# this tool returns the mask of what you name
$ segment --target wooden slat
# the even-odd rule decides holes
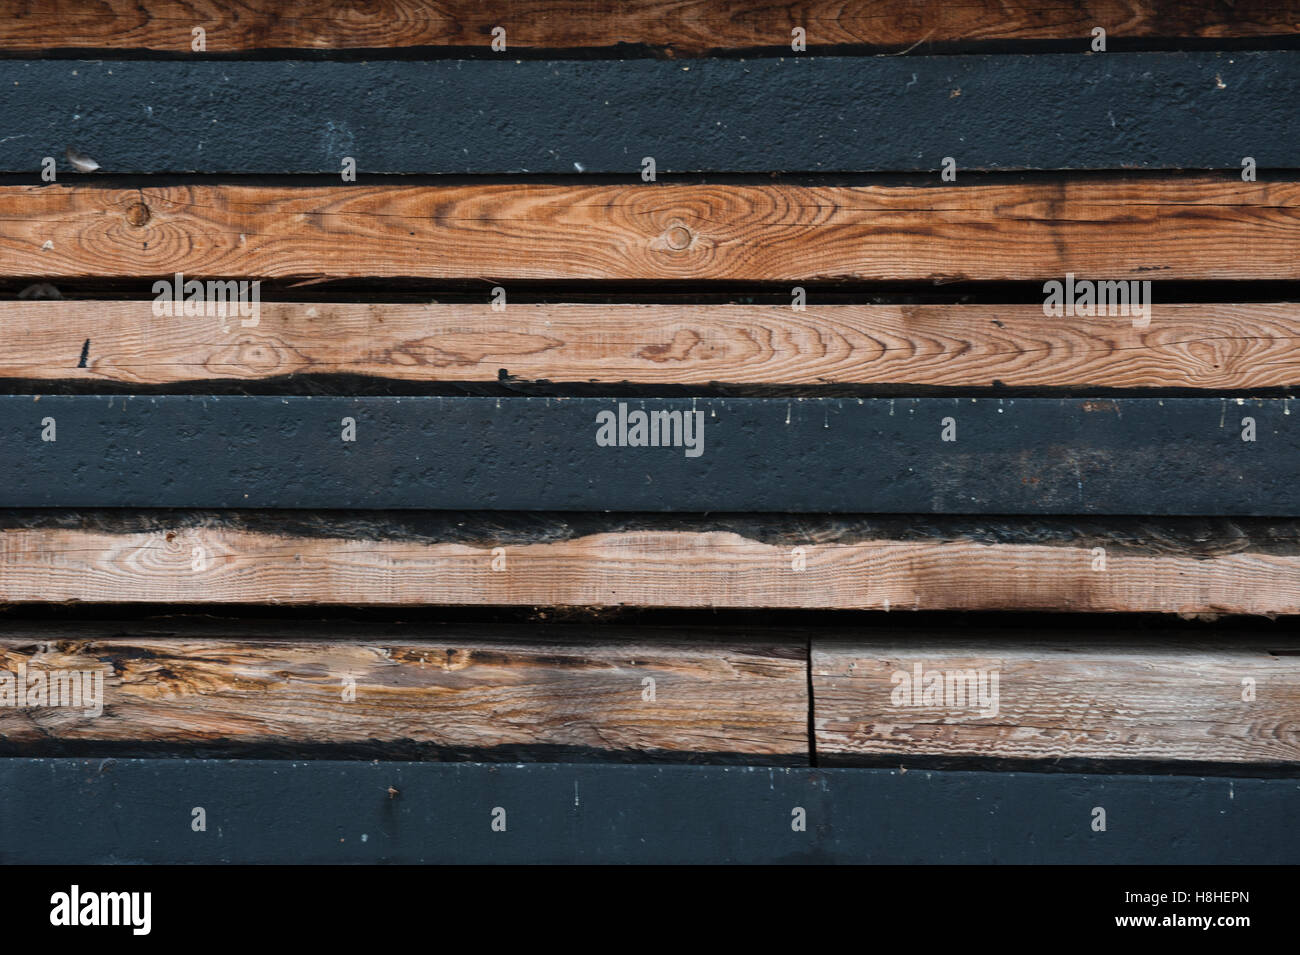
[[[980,169],[1223,169],[1239,180],[1244,155],[1262,170],[1293,169],[1300,151],[1300,51],[1086,53],[1082,40],[1075,55],[876,57],[827,56],[700,59],[688,66],[666,59],[519,60],[508,55],[469,60],[306,61],[274,59],[237,63],[181,57],[164,60],[0,60],[0,169],[21,182],[42,182],[42,157],[56,157],[61,181],[82,179],[65,157],[69,144],[94,158],[101,174],[320,174],[337,183],[349,156],[362,184],[373,174],[534,175],[606,174],[639,185],[644,156],[653,157],[656,173],[847,173],[910,170],[938,184],[946,156],[967,176]],[[1063,116],[1098,117],[1098,121],[1072,122],[1064,135]]]
[[[160,516],[127,525],[70,511],[33,523],[8,518],[0,540],[0,601],[10,603],[77,602],[117,603],[594,606],[849,608],[889,610],[1017,610],[1280,614],[1300,613],[1300,527],[1293,522],[1115,523],[1111,534],[1103,526],[1046,520],[958,525],[949,522],[719,521],[644,521],[602,530],[555,521],[539,523],[527,531],[463,517],[442,530],[423,531],[417,525],[367,518],[332,525],[320,514],[281,529],[266,519],[238,522],[229,514]]]
[[[805,27],[809,45],[862,44],[889,47],[974,40],[1090,38],[1092,27],[1102,26],[1114,37],[1239,37],[1295,34],[1300,11],[1292,0],[1243,0],[1224,6],[1158,4],[1146,7],[1123,0],[974,0],[957,4],[940,0],[853,0],[755,6],[742,0],[629,0],[527,0],[506,3],[475,0],[397,0],[343,5],[316,0],[299,0],[287,8],[276,0],[242,0],[228,4],[204,0],[164,0],[144,5],[126,0],[4,0],[0,5],[0,49],[37,50],[64,48],[149,49],[191,52],[193,26],[206,28],[209,52],[287,48],[369,48],[426,46],[489,47],[493,26],[505,26],[511,47],[552,48],[646,44],[688,53],[724,48],[789,47],[793,27]]]
[[[101,744],[147,751],[148,747],[240,746],[286,754],[318,747],[416,748],[422,751],[514,760],[522,756],[696,760],[744,756],[779,762],[806,761],[808,714],[805,641],[707,631],[503,628],[466,631],[249,625],[157,628],[114,625],[61,628],[7,626],[0,638],[0,670],[13,674],[98,673],[103,689],[95,707],[64,705],[68,698],[26,710],[0,705],[0,739],[9,751],[29,751],[55,740],[83,745]]]
[[[516,304],[499,313],[486,304],[263,303],[256,328],[204,316],[178,320],[153,315],[150,302],[82,301],[0,301],[0,379],[156,385],[219,380],[257,381],[295,375],[355,375],[409,382],[497,382],[503,370],[515,381],[669,384],[902,384],[956,387],[1071,387],[1245,389],[1300,385],[1300,304],[1155,304],[1146,328],[1125,317],[1049,318],[1035,305],[809,305],[803,312],[776,305],[624,305]]]
[[[616,279],[792,281],[827,279],[952,281],[1063,279],[1067,272],[1097,280],[1300,279],[1300,183],[1178,178],[941,187],[836,187],[692,185],[590,186],[561,185],[281,187],[202,185],[134,189],[0,186],[0,276],[50,279],[171,275],[231,277],[424,277],[450,279]]]
[[[1002,759],[1300,763],[1300,657],[1268,651],[1287,648],[1250,639],[1153,641],[1152,636],[1121,642],[1115,633],[1060,633],[1021,641],[1012,634],[963,630],[960,637],[908,630],[814,639],[812,673],[817,753],[829,761],[890,757],[976,757]]]
[[[731,863],[994,864],[1293,864],[1300,847],[1295,778],[1207,778],[1191,775],[950,772],[901,772],[897,769],[527,764],[515,765],[382,760],[58,759],[0,759],[0,795],[23,836],[0,842],[0,861],[11,864],[180,863],[527,863],[548,862]],[[1152,913],[1151,905],[1120,908],[1118,886],[1090,896],[1113,908],[1092,922],[1104,925],[1115,911]],[[194,807],[205,808],[206,835],[191,829]],[[970,876],[964,871],[950,883],[952,896],[962,895]],[[983,910],[996,907],[1007,886],[1002,879]],[[934,884],[928,872],[916,891],[929,900]],[[505,833],[490,826],[498,807],[506,813]],[[1106,832],[1092,830],[1097,807],[1105,810]],[[806,830],[793,829],[794,808],[805,809]],[[1060,881],[1053,878],[1043,899],[1060,900]],[[1257,913],[1259,893],[1250,906],[1211,910]],[[318,894],[303,898],[303,911],[320,902]],[[48,905],[52,877],[39,902]]]
[[[1300,515],[1300,487],[1290,478],[1300,467],[1300,432],[1288,398],[767,398],[679,397],[673,398],[195,395],[0,395],[0,507],[370,508],[518,511],[845,513],[912,514]]]

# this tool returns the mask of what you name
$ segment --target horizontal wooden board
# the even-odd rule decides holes
[[[413,277],[484,280],[485,301],[494,282],[597,279],[702,281],[907,280],[942,282],[966,280],[1109,280],[1300,279],[1300,183],[1181,178],[1065,181],[1000,185],[813,187],[789,185],[540,185],[275,187],[220,185],[152,186],[135,189],[54,186],[0,186],[0,276],[46,279],[116,277],[301,278]]]
[[[938,172],[948,156],[961,169],[1226,169],[1238,174],[1247,155],[1262,169],[1300,166],[1300,51],[1205,53],[1121,53],[1038,56],[828,57],[699,60],[686,67],[669,60],[520,61],[515,59],[347,62],[257,62],[0,60],[0,112],[7,122],[0,140],[0,171],[39,176],[43,156],[56,157],[64,178],[79,178],[64,156],[70,145],[110,173],[322,173],[340,177],[347,156],[360,174],[621,174],[639,183],[645,156],[654,158],[656,173],[846,172],[892,170]]]
[[[0,639],[0,670],[12,675],[0,687],[0,702],[18,700],[14,687],[45,695],[42,706],[0,706],[0,745],[12,753],[65,745],[177,750],[220,746],[295,755],[333,748],[336,753],[409,749],[424,755],[508,759],[528,757],[702,761],[745,758],[766,762],[806,762],[808,751],[806,641],[717,631],[498,628],[475,630],[317,626],[139,627],[114,623],[57,628],[6,625]],[[72,695],[74,672],[79,691],[87,679],[94,701]]]
[[[0,395],[0,507],[374,508],[597,511],[1223,515],[1300,516],[1300,426],[1288,399],[1157,398],[1019,398],[639,398],[444,397]]]
[[[320,760],[108,759],[0,759],[0,808],[23,835],[0,842],[0,860],[7,864],[176,863],[536,863],[540,862],[767,863],[775,862],[1109,864],[1162,863],[1294,863],[1300,848],[1300,828],[1293,825],[1300,784],[1296,779],[1044,773],[926,772],[871,769],[460,763]],[[194,807],[205,809],[206,832],[193,831]],[[496,809],[504,810],[505,833],[491,827]],[[1098,806],[1105,812],[1105,831],[1094,830]],[[804,829],[794,828],[795,808],[803,808]]]
[[[949,387],[1064,387],[1246,389],[1300,385],[1300,305],[1296,303],[1238,304],[1153,304],[1148,325],[1136,327],[1131,317],[1046,317],[1038,305],[809,305],[800,312],[787,305],[513,304],[502,313],[485,304],[261,303],[258,325],[198,316],[181,320],[153,315],[152,303],[76,300],[0,302],[0,380],[159,385],[224,380],[253,382],[298,375],[356,375],[406,382],[496,382],[505,374],[513,381],[630,383],[654,385],[763,384],[902,384]]]
[[[1235,637],[1229,640],[1121,641],[1115,632],[1058,632],[1026,641],[1001,633],[963,628],[960,635],[900,630],[814,639],[811,665],[817,754],[826,761],[898,757],[1076,760],[1094,759],[1220,762],[1300,763],[1300,656],[1284,642],[1278,645]]]
[[[436,47],[490,48],[493,27],[504,27],[509,49],[596,47],[636,44],[689,53],[729,48],[790,47],[793,28],[804,27],[809,48],[858,43],[891,48],[926,43],[1015,39],[1074,39],[1085,49],[1094,27],[1103,26],[1111,37],[1243,37],[1294,35],[1300,12],[1293,0],[1237,0],[1229,6],[1169,5],[1137,6],[1123,0],[971,0],[958,4],[936,0],[815,0],[809,3],[755,6],[742,0],[622,0],[384,0],[345,7],[322,0],[297,0],[290,9],[276,0],[241,0],[231,3],[196,0],[156,0],[146,6],[126,0],[105,0],[92,4],[71,0],[3,0],[0,4],[0,50],[91,49],[193,51],[193,27],[204,27],[208,52],[301,48],[320,49]]]
[[[5,515],[0,540],[0,602],[29,604],[49,602],[402,606],[431,605],[715,607],[724,608],[846,608],[884,610],[1011,610],[1277,614],[1300,614],[1300,526],[1295,521],[1117,521],[1104,524],[1054,519],[968,523],[929,520],[721,519],[505,518],[455,514],[426,527],[417,519],[300,514],[272,520],[249,514],[35,512]]]

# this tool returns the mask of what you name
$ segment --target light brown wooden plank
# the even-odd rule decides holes
[[[11,746],[67,741],[186,746],[225,743],[271,747],[287,752],[306,745],[411,746],[512,758],[519,754],[602,755],[630,754],[659,759],[708,758],[708,754],[803,758],[808,751],[805,641],[756,635],[743,641],[715,631],[524,628],[514,627],[471,630],[271,625],[152,628],[115,623],[75,630],[7,625],[0,630],[0,670],[13,675],[72,671],[91,673],[91,687],[103,685],[97,706],[69,706],[70,696],[50,697],[52,676],[46,675],[45,705],[21,709],[0,704],[0,740]]]
[[[437,539],[398,530],[380,539],[361,527],[319,528],[310,535],[228,525],[225,518],[153,520],[149,529],[119,530],[91,526],[72,513],[47,526],[7,527],[0,535],[0,603],[87,602],[123,603],[588,606],[843,608],[894,610],[1014,610],[1282,614],[1300,613],[1300,549],[1293,538],[1254,545],[1244,532],[1215,538],[1149,538],[1149,528],[1127,543],[1087,538],[1057,540],[1040,521],[1022,522],[1017,541],[994,542],[917,523],[917,539],[896,539],[879,532],[829,533],[815,520],[771,522],[745,533],[713,527],[696,531],[684,520],[672,528],[570,533],[558,526],[527,541],[499,526],[463,539]]]
[[[974,757],[1005,759],[1096,759],[1222,762],[1300,762],[1300,656],[1269,653],[1282,648],[1253,639],[1154,641],[1150,636],[1122,642],[1113,634],[1081,633],[1017,640],[1014,633],[963,632],[960,637],[895,630],[863,638],[814,639],[812,666],[816,744],[818,756],[834,761],[887,756]]]
[[[263,303],[256,327],[214,317],[172,318],[153,316],[150,302],[24,301],[0,303],[0,378],[157,384],[226,379],[253,380],[300,374],[352,374],[407,381],[496,381],[503,368],[516,379],[560,382],[860,384],[895,383],[940,386],[1077,386],[1241,389],[1300,384],[1300,303],[1156,305],[1145,328],[1124,317],[1050,318],[1034,305],[810,305],[802,312],[776,305],[586,305],[516,304],[499,313],[486,304]]]
[[[1078,278],[1187,280],[1300,278],[1300,183],[1171,178],[940,187],[896,186],[833,187],[704,185],[578,186],[561,185],[276,187],[211,185],[108,189],[61,185],[0,187],[0,276],[50,279],[171,275],[273,278],[417,277],[497,281],[583,279],[798,281],[835,279],[943,281]]]
[[[687,53],[723,48],[790,47],[792,28],[805,27],[809,47],[842,44],[906,47],[916,44],[998,39],[1080,39],[1082,49],[1093,27],[1100,26],[1116,37],[1227,37],[1295,34],[1300,11],[1292,0],[1242,0],[1210,10],[1195,4],[1143,4],[1121,0],[968,0],[958,3],[945,0],[857,0],[755,5],[744,0],[630,0],[518,0],[485,3],[480,0],[388,0],[352,5],[303,0],[287,5],[270,0],[218,3],[211,0],[164,0],[147,4],[125,0],[3,0],[0,4],[0,48],[14,50],[69,48],[148,49],[191,52],[192,27],[205,28],[209,53],[259,49],[445,46],[489,48],[493,26],[505,26],[510,48],[606,47],[621,43],[649,45]]]

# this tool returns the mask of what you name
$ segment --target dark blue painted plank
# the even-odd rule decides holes
[[[1300,415],[1290,415],[1289,399],[815,399],[675,398],[665,399],[417,397],[0,396],[0,507],[410,508],[504,510],[719,511],[1300,516]],[[670,446],[603,446],[600,439],[633,441],[639,413],[677,413],[697,430],[665,428]],[[355,441],[343,441],[347,421],[355,421]],[[1242,440],[1253,420],[1255,441]]]
[[[15,60],[0,62],[0,170],[37,174],[46,155],[74,176],[63,157],[70,146],[95,159],[103,172],[339,173],[345,155],[364,173],[612,173],[638,177],[644,156],[654,157],[659,172],[936,170],[951,156],[959,169],[1241,168],[1242,157],[1252,156],[1261,168],[1300,168],[1300,51],[894,57],[822,57],[609,61],[440,60],[429,62],[252,62]]]
[[[807,769],[309,761],[8,759],[0,762],[0,863],[195,862],[603,862],[1122,863],[1294,863],[1300,860],[1300,780],[853,769]],[[197,807],[204,809],[206,832],[192,829]],[[504,810],[505,831],[491,827],[496,809]],[[798,808],[804,810],[805,831],[794,828]]]

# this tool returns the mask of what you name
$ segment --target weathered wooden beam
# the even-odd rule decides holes
[[[806,639],[708,629],[530,628],[401,628],[236,624],[161,628],[118,623],[54,627],[7,624],[0,633],[0,745],[8,752],[57,752],[59,747],[187,751],[216,748],[293,755],[309,752],[357,755],[380,753],[504,760],[523,758],[697,761],[755,760],[785,765],[808,762]]]
[[[1284,641],[1271,644],[1260,638],[1158,640],[1158,636],[1059,632],[1028,639],[978,628],[964,628],[958,633],[919,632],[914,629],[815,637],[811,662],[817,754],[828,763],[897,757],[1063,760],[1128,760],[1300,764],[1300,660]]]
[[[173,863],[491,863],[588,862],[693,863],[829,862],[886,863],[1291,864],[1300,850],[1300,830],[1294,824],[1296,779],[774,768],[402,762],[127,759],[0,759],[0,817],[22,835],[0,841],[0,860],[8,864]],[[196,831],[197,808],[206,828]]]
[[[839,608],[889,610],[1002,610],[1278,614],[1300,614],[1300,526],[1295,521],[1227,520],[1013,520],[702,518],[454,514],[446,516],[218,513],[4,512],[0,540],[0,601],[7,603],[87,602],[94,603],[716,607],[723,608]]]
[[[0,302],[0,380],[161,385],[219,380],[258,381],[296,375],[357,375],[403,382],[496,382],[504,372],[514,381],[667,385],[752,384],[899,384],[950,387],[1069,387],[1227,389],[1268,388],[1300,384],[1300,304],[1153,304],[1147,325],[1136,327],[1131,317],[1047,317],[1038,305],[810,305],[798,312],[788,305],[512,304],[502,313],[485,304],[262,303],[256,327],[216,317],[167,318],[154,315],[151,302],[69,300]]]
[[[534,185],[288,187],[205,185],[122,188],[0,186],[0,276],[47,278],[125,277],[294,278],[414,277],[479,280],[592,279],[707,281],[902,280],[1064,280],[1068,272],[1092,280],[1300,279],[1300,183],[1182,177],[999,185],[814,187],[787,185]]]
[[[397,508],[427,509],[1005,514],[1300,515],[1300,432],[1287,399],[1155,398],[1079,399],[600,398],[368,397],[12,395],[0,397],[0,499],[2,507]]]
[[[1229,169],[1237,179],[1247,155],[1261,168],[1293,168],[1300,153],[1300,51],[1218,52],[1027,56],[705,59],[686,67],[669,60],[522,61],[510,58],[459,61],[257,62],[0,60],[0,171],[40,176],[43,157],[56,157],[66,178],[78,178],[64,157],[69,146],[94,159],[102,173],[322,173],[340,177],[350,156],[358,173],[546,174],[607,173],[640,182],[645,157],[653,157],[655,173],[926,171],[938,185],[946,156],[960,169]],[[303,90],[310,91],[313,109],[302,110]]]
[[[1093,28],[1100,26],[1113,38],[1243,37],[1294,36],[1300,11],[1292,0],[1239,0],[1227,6],[1159,4],[1145,7],[1120,0],[971,0],[958,4],[936,0],[818,0],[756,7],[744,0],[623,0],[393,0],[343,5],[323,0],[298,0],[289,7],[276,0],[160,0],[144,5],[128,0],[3,0],[0,4],[0,50],[37,51],[60,49],[152,50],[194,53],[194,27],[203,27],[207,53],[253,50],[445,47],[489,49],[496,26],[506,29],[507,50],[644,45],[686,54],[723,49],[790,48],[794,28],[805,28],[808,48],[862,44],[887,48],[988,40],[1075,40],[1086,50]]]

